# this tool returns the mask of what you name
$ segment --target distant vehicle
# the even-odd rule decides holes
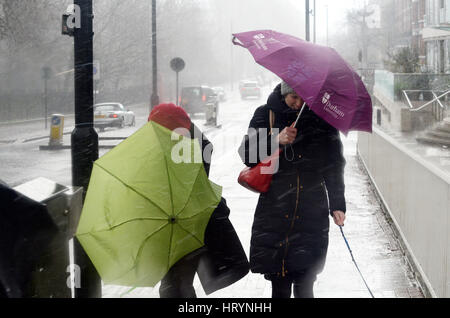
[[[213,87],[213,89],[216,93],[217,94],[220,101],[222,102],[226,101],[226,95],[225,91],[223,87]]]
[[[135,126],[135,114],[131,111],[125,108],[122,104],[118,103],[102,103],[94,105],[94,127],[99,128],[101,132],[107,127],[115,127],[122,128],[126,126]]]
[[[241,99],[245,99],[249,97],[254,97],[261,98],[261,90],[257,82],[255,81],[245,81],[240,83],[240,91]]]
[[[184,108],[187,113],[192,117],[195,113],[205,113],[207,122],[217,121],[217,117],[219,105],[219,101],[218,94],[211,88],[207,86],[193,86],[189,87],[183,87],[181,91],[180,102],[180,106]]]

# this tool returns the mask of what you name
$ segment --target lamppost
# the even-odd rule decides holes
[[[316,0],[314,0],[313,11],[313,31],[314,29],[313,36],[313,43],[316,43]]]
[[[44,80],[44,113],[45,125],[45,129],[47,129],[48,113],[48,80],[51,78],[52,74],[52,70],[50,67],[46,66],[45,65],[42,69],[42,77]]]
[[[89,182],[94,161],[98,159],[98,136],[93,126],[94,117],[93,114],[93,11],[92,0],[74,0],[74,5],[79,8],[80,16],[80,27],[74,29],[74,70],[75,74],[74,78],[75,86],[75,128],[72,133],[71,138],[72,172],[72,184],[75,186],[83,187],[83,201],[85,196]],[[81,283],[80,288],[75,288],[75,298],[101,298],[101,280],[95,268],[81,246],[76,237],[74,240],[74,263],[80,267]]]
[[[306,33],[305,37],[306,41],[310,41],[310,13],[309,4],[309,0],[305,0],[305,33]]]
[[[157,32],[156,27],[156,0],[152,0],[152,88],[151,103],[151,107],[150,111],[157,105],[159,104],[158,88],[157,83],[157,41],[156,36]]]
[[[326,6],[326,45],[329,46],[328,28],[329,23],[328,19],[329,21],[328,8],[328,3]]]

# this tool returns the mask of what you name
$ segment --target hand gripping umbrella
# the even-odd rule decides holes
[[[210,217],[221,199],[221,187],[209,181],[202,165],[200,147],[197,141],[173,133],[181,139],[172,140],[172,131],[154,122],[149,122],[134,134],[95,162],[82,213],[76,235],[105,283],[136,287],[155,286],[175,263],[182,257],[204,245],[204,233]],[[175,149],[193,152],[188,158],[191,163],[177,163],[172,160],[172,153]]]
[[[269,30],[259,30],[234,34],[233,43],[248,49],[257,63],[263,66],[277,75],[296,91],[313,111],[331,125],[346,134],[351,130],[372,132],[372,106],[371,99],[364,85],[359,76],[334,49],[314,44],[289,35]]]

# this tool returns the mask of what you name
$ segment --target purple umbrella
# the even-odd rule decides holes
[[[351,130],[356,130],[372,132],[372,104],[370,96],[358,74],[351,67],[334,49],[311,43],[289,35],[270,30],[257,30],[248,32],[234,34],[233,43],[248,49],[258,63],[273,72],[290,85],[315,113],[336,128],[346,134]]]

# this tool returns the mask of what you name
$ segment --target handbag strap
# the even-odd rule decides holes
[[[273,128],[275,119],[275,115],[273,111],[274,110],[269,109],[269,120],[270,128],[269,135],[273,135],[273,130],[272,132]]]

